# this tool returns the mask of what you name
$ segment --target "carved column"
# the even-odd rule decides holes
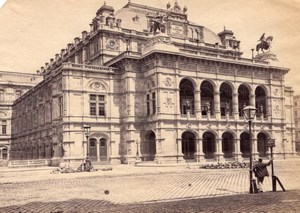
[[[259,154],[257,150],[257,144],[258,146],[257,142],[257,138],[253,137],[252,141],[252,145],[253,151],[252,149],[253,160],[254,160],[258,159],[259,155]]]
[[[250,105],[255,107],[255,96],[252,90],[251,93],[249,96],[249,101]]]
[[[235,147],[234,156],[235,160],[240,161],[242,160],[242,154],[240,150],[240,139],[235,139]]]
[[[177,163],[179,163],[183,161],[182,145],[182,138],[177,138],[176,142],[177,144]]]
[[[214,95],[214,113],[217,119],[220,119],[220,92],[215,90]]]
[[[203,161],[206,159],[204,158],[205,154],[203,152],[203,146],[202,139],[196,139],[196,145],[197,149],[196,147],[197,152],[195,154],[196,156],[195,157],[198,163],[199,162]]]
[[[224,159],[224,153],[222,151],[222,138],[218,138],[217,140],[216,138],[216,155],[218,163],[219,161],[223,161]]]
[[[233,114],[235,118],[236,121],[239,117],[238,101],[238,93],[236,92],[233,93],[233,99],[232,101],[233,105],[232,103],[233,110]]]
[[[100,141],[96,141],[96,146],[97,156],[97,160],[99,163],[100,159]]]
[[[200,97],[201,91],[197,89],[196,88],[194,96],[195,104],[195,110],[196,118],[201,118],[201,101]]]

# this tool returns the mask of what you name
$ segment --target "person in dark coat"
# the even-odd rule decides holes
[[[259,158],[259,161],[254,165],[253,170],[257,179],[257,187],[259,192],[263,192],[263,184],[264,178],[265,176],[269,176],[269,173],[267,169],[267,166],[271,165],[273,158],[270,159],[268,163],[263,163],[262,161],[264,160],[261,158]]]

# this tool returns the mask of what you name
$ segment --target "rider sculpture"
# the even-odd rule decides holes
[[[265,33],[263,33],[263,34],[258,41],[261,41],[259,42],[261,43],[257,44],[256,49],[257,52],[259,52],[260,48],[264,54],[264,50],[270,50],[271,46],[271,43],[273,39],[273,36],[269,36],[265,38]]]

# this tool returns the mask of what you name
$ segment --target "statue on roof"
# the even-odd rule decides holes
[[[265,34],[264,32],[258,41],[261,43],[257,44],[256,49],[256,50],[258,53],[261,48],[262,52],[264,52],[264,50],[270,50],[272,41],[273,40],[273,36],[269,36],[265,38]]]
[[[157,12],[155,16],[153,17],[152,15],[152,17],[148,15],[148,16],[150,19],[151,26],[150,27],[150,33],[153,33],[153,35],[159,34],[158,33],[157,31],[163,32],[165,31],[164,20],[163,21],[164,17],[164,16],[158,12]]]

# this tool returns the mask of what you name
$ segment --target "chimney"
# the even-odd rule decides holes
[[[54,60],[52,57],[50,60],[50,64],[52,67]]]
[[[45,68],[48,69],[49,67],[49,63],[47,61],[45,64]]]
[[[55,59],[57,62],[60,58],[59,59],[59,54],[55,54]]]
[[[46,70],[45,69],[42,65],[41,69],[41,73],[42,73]]]
[[[65,49],[61,49],[61,56],[62,58],[65,53]]]
[[[74,40],[75,46],[77,46],[79,44],[80,40],[80,38],[79,37],[75,37]]]
[[[69,53],[70,52],[73,45],[74,44],[70,43],[67,45],[67,49]]]
[[[88,24],[90,25],[90,32],[93,32],[94,31],[94,27],[93,23]]]
[[[82,31],[82,41],[84,42],[87,35],[87,31]]]
[[[40,70],[36,70],[37,75],[39,75],[40,74]]]

